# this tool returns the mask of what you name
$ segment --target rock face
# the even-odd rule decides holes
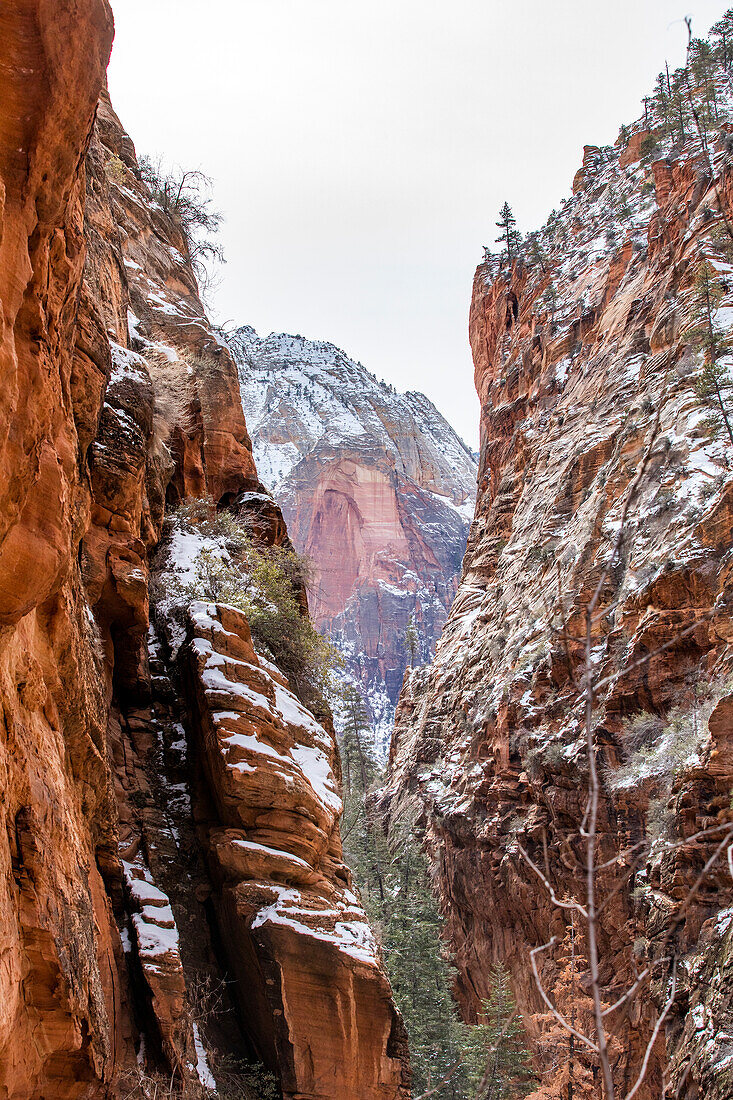
[[[212,815],[200,824],[216,884],[215,899],[220,926],[230,945],[242,1006],[262,1059],[279,1072],[285,1097],[350,1097],[361,1100],[408,1095],[406,1034],[379,964],[377,948],[342,857],[338,821],[341,810],[335,740],[294,697],[280,671],[254,652],[245,616],[229,608],[196,603],[191,610],[188,684],[195,701],[197,753],[202,762]]]
[[[250,707],[241,722],[273,748],[258,761],[256,784],[231,786],[231,772],[217,765],[210,737],[218,721],[193,654],[210,636],[196,625],[177,665],[150,626],[150,557],[160,538],[166,506],[201,495],[251,515],[253,532],[263,544],[287,543],[287,531],[278,507],[260,486],[242,411],[235,363],[204,315],[186,240],[175,217],[158,205],[141,178],[133,146],[108,103],[103,79],[112,39],[112,17],[105,0],[9,2],[0,15],[0,409],[0,772],[2,779],[0,846],[0,1095],[4,1100],[109,1100],[130,1096],[157,1072],[202,1090],[214,1083],[195,998],[202,981],[237,980],[262,992],[255,1003],[242,993],[234,1010],[207,1040],[223,1055],[246,1058],[261,1051],[289,1097],[406,1097],[408,1075],[403,1029],[340,852],[334,740],[291,695],[276,669],[262,670],[243,617],[216,609],[227,626],[224,649],[212,638],[211,660],[249,657],[246,682],[287,701],[287,715]],[[278,752],[290,753],[294,797],[288,811],[278,803],[285,789]],[[270,820],[272,851],[237,847],[232,837],[263,835]],[[278,889],[289,916],[278,920]],[[295,849],[304,836],[312,843],[305,855]],[[192,680],[182,674],[188,653]]]
[[[544,1097],[602,1095],[597,1058],[550,1017],[533,979],[528,952],[549,944],[537,957],[542,982],[561,1012],[585,1033],[594,1033],[583,921],[554,903],[519,847],[540,867],[561,900],[586,901],[581,824],[586,810],[588,763],[583,720],[585,610],[605,569],[591,640],[595,735],[602,774],[599,821],[601,983],[609,1006],[651,959],[654,979],[607,1018],[617,1096],[633,1086],[647,1041],[671,989],[672,957],[677,959],[676,989],[638,1097],[658,1097],[666,1074],[672,1096],[731,1096],[727,1023],[733,1000],[730,966],[731,880],[724,861],[714,862],[690,900],[689,892],[726,832],[690,839],[706,828],[729,824],[733,769],[730,682],[732,469],[730,439],[714,435],[698,389],[703,355],[687,331],[694,308],[696,267],[703,256],[722,274],[725,297],[713,307],[713,321],[728,329],[730,315],[729,242],[717,210],[719,197],[730,219],[733,197],[724,136],[713,146],[714,174],[695,139],[673,150],[670,141],[641,163],[637,123],[627,149],[588,147],[572,196],[525,248],[536,260],[480,266],[474,281],[470,334],[482,411],[478,501],[461,583],[432,667],[408,674],[399,704],[384,813],[421,812],[466,1015],[474,1019],[484,997],[489,964],[500,960],[508,966]]]
[[[345,656],[349,673],[364,695],[375,723],[377,742],[384,745],[391,732],[393,712],[408,659],[404,636],[411,616],[418,632],[416,661],[429,657],[454,596],[474,501],[476,464],[472,455],[428,399],[420,393],[398,394],[332,345],[280,334],[261,339],[250,328],[241,328],[230,339],[239,366],[243,401],[260,475],[280,501],[296,548],[312,560],[316,574],[311,601],[315,623],[333,636]]]
[[[78,166],[89,138],[112,38],[112,15],[103,0],[30,4],[22,1],[5,4],[0,19],[0,299],[3,305],[0,332],[0,654],[2,817],[0,833],[0,1096],[82,1096],[90,1080],[109,1077],[120,1038],[114,1026],[121,988],[113,981],[120,943],[98,867],[115,848],[113,799],[105,751],[105,705],[75,552],[90,514],[89,478],[78,454],[95,428],[104,377],[80,398],[74,359],[75,321],[84,260],[83,221],[84,177]],[[73,42],[86,41],[83,53]]]

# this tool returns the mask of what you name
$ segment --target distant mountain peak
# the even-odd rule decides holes
[[[281,502],[295,546],[314,561],[318,580],[310,601],[314,618],[321,628],[330,632],[344,653],[350,674],[365,697],[382,743],[390,734],[395,703],[407,662],[405,633],[411,617],[417,625],[421,660],[429,658],[454,595],[474,506],[477,464],[476,458],[424,393],[400,393],[330,343],[280,333],[261,338],[247,325],[231,334],[230,347],[238,364],[242,400],[260,478]]]

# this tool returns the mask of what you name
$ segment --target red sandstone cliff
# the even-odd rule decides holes
[[[348,672],[368,703],[379,748],[385,748],[392,730],[394,707],[409,658],[404,636],[411,619],[417,632],[416,663],[428,659],[443,626],[456,589],[475,497],[476,460],[430,401],[420,393],[399,394],[331,344],[281,334],[259,339],[251,328],[237,329],[229,342],[239,364],[243,401],[261,476],[280,501],[296,548],[311,560],[315,574],[311,600],[314,619],[342,650]]]
[[[594,717],[602,779],[599,826],[600,897],[600,974],[605,1004],[610,1006],[649,960],[660,958],[654,980],[607,1018],[617,1095],[625,1095],[638,1073],[645,1045],[671,988],[672,957],[678,960],[673,1005],[656,1044],[639,1097],[671,1096],[718,1098],[733,1096],[728,1022],[733,1001],[731,879],[723,855],[704,876],[690,905],[685,898],[725,832],[684,842],[704,828],[729,823],[733,764],[730,682],[733,455],[725,431],[716,438],[699,396],[703,355],[688,333],[701,257],[721,274],[724,299],[714,305],[714,322],[730,330],[730,240],[719,212],[719,196],[729,219],[733,216],[729,147],[725,131],[712,140],[713,172],[696,136],[675,147],[669,139],[641,162],[638,125],[627,148],[588,149],[571,197],[512,264],[485,263],[475,274],[469,332],[482,411],[479,495],[462,580],[432,667],[407,675],[399,706],[384,808],[389,817],[419,809],[458,972],[458,993],[468,1018],[474,1018],[488,990],[489,964],[499,960],[508,965],[539,1075],[538,1097],[603,1096],[597,1058],[550,1017],[531,974],[529,951],[554,942],[537,957],[542,981],[560,1010],[583,1031],[593,1032],[583,925],[554,902],[519,850],[521,844],[553,885],[558,899],[585,901],[583,821],[588,787],[582,696],[573,681],[583,675],[584,612],[618,536],[624,502],[649,447],[651,456],[602,591],[592,638],[592,666],[598,689]],[[652,845],[641,864],[618,854],[636,844]],[[721,113],[727,93],[720,77]]]
[[[112,19],[107,3],[95,0],[73,4],[19,2],[4,5],[0,20],[0,94],[2,125],[0,132],[0,366],[3,382],[0,398],[0,667],[2,702],[2,830],[0,834],[0,934],[4,958],[0,973],[0,1089],[8,1096],[81,1095],[87,1080],[109,1078],[124,1037],[115,1026],[122,994],[114,978],[118,964],[119,938],[96,860],[115,858],[114,807],[105,743],[106,709],[75,551],[89,521],[91,486],[79,453],[94,433],[105,378],[81,380],[74,362],[77,306],[83,272],[84,155],[112,41]],[[69,44],[82,38],[88,44],[84,53]]]
[[[219,1053],[241,1059],[262,1058],[279,1078],[285,1096],[390,1098],[408,1094],[404,1032],[339,848],[334,738],[291,695],[277,669],[264,670],[252,649],[244,616],[215,607],[205,630],[195,617],[178,665],[150,628],[149,558],[160,537],[166,504],[201,495],[250,513],[254,534],[267,545],[288,539],[279,509],[259,486],[239,397],[235,365],[205,319],[181,226],[156,204],[141,180],[132,143],[115,117],[103,89],[112,36],[112,18],[105,0],[11,0],[0,13],[0,352],[0,673],[2,801],[0,840],[0,1095],[8,1100],[52,1100],[130,1096],[137,1079],[158,1072],[203,1096],[214,1083],[196,1017],[195,990],[234,978],[235,997],[212,1036]],[[207,694],[202,646],[210,645],[209,662],[228,669],[227,705],[249,737],[267,744],[250,784],[242,767],[238,784],[213,748],[217,721]],[[238,712],[238,682],[285,703],[276,713],[264,704]],[[289,760],[296,799],[285,812],[276,757]],[[297,848],[303,835],[313,837],[307,853]],[[289,914],[275,912],[279,890]],[[295,764],[314,757],[314,770]]]

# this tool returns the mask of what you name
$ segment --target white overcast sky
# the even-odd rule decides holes
[[[672,67],[683,62],[686,33],[681,17],[692,14],[694,32],[702,35],[729,5],[698,0],[305,0],[112,0],[117,30],[109,76],[112,100],[139,153],[161,154],[169,165],[201,168],[215,180],[215,202],[226,218],[220,234],[228,260],[212,303],[217,320],[252,324],[262,335],[274,330],[329,340],[400,389],[425,391],[470,444],[478,442],[478,412],[466,331],[473,273],[483,244],[493,242],[498,208],[508,198],[523,232],[539,226],[569,190],[585,144],[612,143],[621,123],[635,119],[666,58]]]

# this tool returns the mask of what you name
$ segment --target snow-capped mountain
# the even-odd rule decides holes
[[[396,699],[409,658],[406,635],[411,619],[416,627],[415,662],[427,660],[440,633],[455,592],[475,500],[476,458],[423,393],[398,393],[332,345],[282,333],[260,338],[252,328],[242,327],[231,336],[230,345],[238,364],[243,405],[260,477],[281,503],[294,544],[315,564],[315,585],[310,597],[312,615],[321,629],[330,633],[346,657],[347,671],[363,694],[374,721],[376,742],[383,749],[390,735]]]

